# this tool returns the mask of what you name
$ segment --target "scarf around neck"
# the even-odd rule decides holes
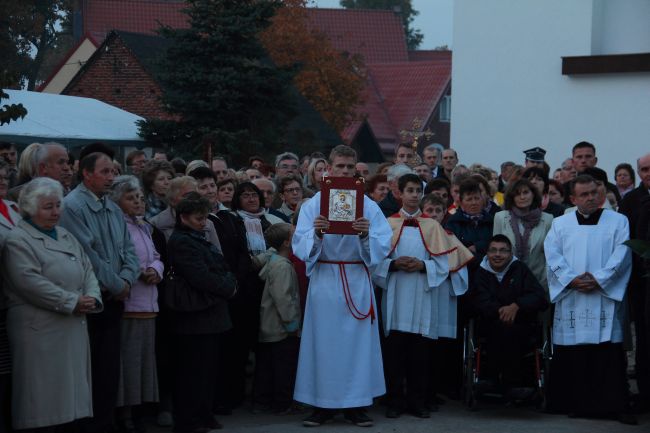
[[[510,211],[510,224],[515,236],[515,254],[520,260],[525,261],[527,260],[529,253],[529,240],[532,230],[539,224],[542,214],[542,210],[539,208],[532,210],[524,211],[518,208],[514,207]],[[519,226],[520,222],[524,229],[523,235],[521,232]]]
[[[488,214],[486,210],[484,209],[478,214],[472,215],[466,212],[461,208],[459,207],[456,212],[460,212],[462,216],[466,219],[470,221],[475,228],[484,220],[485,220]]]
[[[249,212],[242,210],[238,210],[237,213],[243,220],[245,228],[249,252],[254,255],[256,255],[266,251],[266,244],[264,238],[263,229],[261,223],[261,218],[266,211],[263,209],[257,212]]]

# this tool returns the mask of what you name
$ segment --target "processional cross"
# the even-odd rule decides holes
[[[423,124],[421,118],[415,117],[410,130],[404,129],[399,132],[403,143],[405,143],[412,139],[411,146],[413,150],[413,156],[407,164],[412,168],[422,163],[422,161],[418,153],[418,142],[421,137],[423,137],[428,140],[435,135],[429,128],[422,130]]]

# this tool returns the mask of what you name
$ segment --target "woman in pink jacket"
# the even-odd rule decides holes
[[[131,288],[129,298],[124,301],[125,309],[122,322],[121,339],[122,369],[117,405],[120,409],[119,421],[124,432],[136,431],[136,424],[140,420],[132,412],[132,408],[147,402],[158,402],[158,385],[155,356],[155,318],[159,310],[157,285],[161,280],[164,268],[159,255],[154,246],[151,235],[152,227],[143,219],[145,210],[144,196],[138,179],[133,176],[120,176],[114,180],[111,197],[122,209],[127,227],[139,259],[141,274]]]

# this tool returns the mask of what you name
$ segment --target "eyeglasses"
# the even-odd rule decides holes
[[[487,251],[488,254],[508,254],[512,251],[510,249],[502,248],[496,249],[498,248],[489,248]]]
[[[245,192],[247,193],[242,193],[240,197],[245,200],[259,198],[259,196],[257,193],[253,192]]]
[[[278,168],[283,169],[298,169],[298,165],[292,165],[282,164],[278,166]]]
[[[294,187],[296,188],[288,188],[284,189],[283,193],[291,193],[289,194],[296,193],[302,191],[302,188],[298,187]]]

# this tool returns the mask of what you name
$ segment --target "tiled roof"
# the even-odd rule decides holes
[[[384,99],[383,105],[394,126],[396,132],[406,129],[411,129],[413,120],[417,117],[423,121],[427,121],[450,81],[451,77],[451,61],[427,61],[381,64],[374,64],[368,66],[370,76]],[[375,127],[371,120],[371,126]]]
[[[314,27],[328,35],[333,45],[341,51],[362,55],[366,63],[401,61],[409,60],[404,31],[399,17],[391,11],[375,10],[360,10],[308,8],[308,17]],[[187,26],[187,16],[180,11],[186,4],[180,0],[84,0],[83,5],[84,31],[93,35],[101,42],[110,30],[120,30],[137,33],[154,34],[161,23],[172,27],[181,28]]]
[[[165,52],[171,45],[172,42],[160,36],[146,34],[142,34],[123,31],[116,31],[117,35],[148,72],[155,76],[159,68],[158,64]]]
[[[451,50],[416,50],[414,51],[408,51],[408,56],[410,61],[437,60],[447,60],[451,61]]]
[[[379,142],[386,141],[394,142],[397,138],[395,126],[391,118],[389,113],[386,109],[386,98],[382,90],[378,85],[379,84],[374,78],[372,72],[369,67],[368,76],[368,82],[363,93],[364,102],[363,106],[357,109],[357,113],[367,116],[367,120],[376,138]]]
[[[162,24],[177,28],[187,27],[187,16],[180,11],[185,7],[185,2],[174,0],[167,1],[161,0],[83,0],[83,19],[84,31],[92,34],[101,42],[111,30],[119,30],[147,34],[156,34],[156,31]]]
[[[377,140],[385,152],[392,152],[392,148],[400,139],[399,131],[412,129],[413,120],[417,117],[424,122],[428,120],[444,93],[451,79],[451,55],[438,60],[428,61],[424,60],[413,62],[380,63],[367,65],[368,69],[368,84],[363,92],[364,102],[357,110],[360,115],[365,116]],[[361,126],[361,122],[353,122],[343,131],[342,136],[346,142],[352,142]]]
[[[327,35],[335,48],[343,51],[362,55],[366,63],[408,61],[408,54],[405,34],[399,17],[391,11],[377,10],[310,8],[308,16],[314,27]]]
[[[313,26],[328,35],[334,47],[342,51],[362,55],[368,68],[368,84],[364,90],[365,103],[356,111],[365,116],[377,140],[385,146],[391,146],[399,140],[399,130],[410,129],[414,117],[427,121],[451,78],[451,51],[408,51],[401,21],[392,11],[313,8],[308,8],[308,17]],[[187,17],[180,11],[186,3],[176,0],[83,0],[84,30],[102,41],[108,32],[115,29],[128,32],[154,34],[160,23],[179,28],[187,26]],[[358,121],[351,124],[341,134],[346,142],[351,142],[364,122]]]

